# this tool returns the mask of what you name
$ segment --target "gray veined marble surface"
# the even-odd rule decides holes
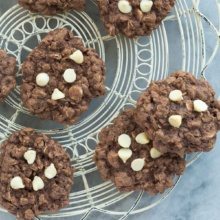
[[[154,208],[141,214],[131,215],[127,218],[130,220],[220,220],[220,170],[219,172],[220,164],[220,134],[218,137],[214,150],[201,156],[198,160],[189,167],[188,167],[176,188],[174,190],[167,199]],[[208,79],[219,95],[220,93],[220,51],[219,51],[211,66],[206,70]],[[202,0],[201,10],[217,26],[219,21],[216,12],[216,5],[214,0]],[[8,8],[8,1],[0,0],[0,15]],[[6,213],[0,212],[0,220],[12,220],[16,218]],[[91,216],[91,219],[103,219],[105,216],[96,214]],[[67,219],[74,219],[74,217],[64,218]],[[116,217],[112,217],[112,219],[119,219]],[[175,30],[172,31],[175,35]]]

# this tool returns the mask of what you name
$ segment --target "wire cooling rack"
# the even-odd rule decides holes
[[[198,77],[205,77],[205,71],[213,59],[219,46],[218,32],[215,27],[199,10],[200,0],[178,0],[173,10],[156,31],[149,37],[141,37],[133,40],[120,36],[112,37],[107,35],[100,20],[96,3],[92,0],[87,0],[87,12],[73,12],[63,15],[59,15],[52,17],[44,17],[27,12],[17,5],[11,8],[0,17],[0,47],[17,58],[17,87],[0,107],[0,137],[1,143],[13,131],[26,127],[31,127],[50,136],[60,142],[70,155],[72,163],[76,170],[74,179],[75,183],[70,196],[70,205],[58,213],[51,215],[44,215],[39,218],[44,219],[72,216],[76,219],[87,219],[95,212],[108,214],[118,219],[124,219],[130,214],[138,213],[149,209],[156,205],[169,195],[173,188],[169,189],[163,195],[151,196],[143,192],[119,193],[110,181],[103,182],[100,178],[95,165],[92,159],[95,147],[98,141],[98,134],[101,128],[109,124],[123,108],[134,106],[140,93],[146,89],[151,81],[165,78],[171,71],[182,69],[193,73]],[[80,119],[77,123],[71,126],[63,126],[54,122],[40,120],[29,113],[22,105],[20,95],[21,72],[20,68],[23,61],[28,54],[50,30],[62,27],[67,27],[83,39],[85,46],[95,48],[106,64],[107,68],[106,81],[106,95],[93,101],[89,110]],[[187,155],[187,166],[198,158],[199,154]],[[208,52],[207,41],[211,36],[215,45]],[[177,37],[172,35],[174,29],[178,31]],[[210,29],[209,36],[206,35],[205,28]],[[174,179],[175,186],[180,178]],[[178,55],[180,59],[174,59]]]

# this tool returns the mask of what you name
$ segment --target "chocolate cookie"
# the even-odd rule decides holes
[[[16,81],[15,77],[16,73],[16,60],[14,57],[10,56],[7,55],[5,51],[1,50],[0,51],[0,102],[4,100],[9,93],[14,89],[16,85]]]
[[[135,117],[136,122],[145,130],[153,141],[153,146],[161,152],[174,152],[180,154],[203,151],[208,151],[212,149],[216,139],[216,134],[220,126],[220,103],[215,100],[215,94],[212,88],[205,79],[196,79],[192,74],[184,72],[177,72],[172,74],[164,80],[153,82],[146,91],[140,97],[137,103],[137,107]]]
[[[32,51],[22,65],[23,79],[23,83],[21,87],[21,94],[24,106],[28,108],[33,114],[37,115],[43,119],[48,119],[55,120],[61,123],[68,124],[74,123],[81,113],[87,110],[90,102],[93,98],[104,95],[105,92],[104,79],[105,68],[104,63],[93,49],[84,48],[81,38],[73,35],[69,30],[63,28],[61,29],[57,29],[49,33],[42,41],[37,48]]]
[[[54,212],[69,204],[69,195],[73,182],[73,169],[70,163],[70,158],[60,144],[46,136],[35,132],[31,129],[26,128],[26,129],[14,133],[1,145],[0,164],[0,205],[7,209],[11,213],[17,216],[18,219],[31,220],[36,216],[42,213],[49,212]]]
[[[28,0],[18,0],[19,4],[26,9],[31,11],[32,12],[39,13],[45,15],[54,15],[58,13],[62,13],[66,11],[75,10],[83,10],[85,7],[85,0],[61,0],[63,1],[57,0],[36,0],[32,1]]]
[[[153,30],[158,27],[161,22],[167,15],[173,6],[174,6],[175,0],[115,0],[98,0],[98,2],[102,19],[109,34],[113,36],[119,33],[123,34],[130,38],[137,36],[150,35]]]
[[[102,130],[99,136],[100,142],[97,147],[95,153],[95,161],[101,175],[104,180],[112,180],[117,188],[122,191],[144,190],[151,194],[161,193],[165,190],[173,185],[173,178],[176,174],[179,175],[184,171],[185,165],[184,159],[175,154],[171,153],[160,154],[155,148],[152,148],[152,143],[145,132],[133,120],[134,110],[130,109],[123,112],[115,119],[112,124]]]

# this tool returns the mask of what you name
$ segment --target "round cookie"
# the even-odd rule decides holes
[[[16,84],[16,78],[15,80],[16,74],[16,60],[14,57],[10,56],[7,55],[5,51],[1,50],[0,51],[0,102],[4,100],[11,91],[15,88]]]
[[[152,0],[154,1],[148,0],[98,0],[98,4],[100,9],[100,13],[105,26],[109,34],[113,36],[119,33],[123,34],[130,38],[138,36],[150,35],[153,30],[158,27],[162,20],[165,18],[172,8],[174,6],[175,0]]]
[[[42,41],[29,55],[22,65],[23,79],[23,83],[21,87],[21,94],[24,105],[29,111],[43,119],[49,119],[57,121],[64,124],[73,124],[80,115],[87,110],[90,102],[93,98],[104,95],[105,91],[104,81],[105,67],[104,63],[93,49],[84,48],[81,38],[73,35],[68,29],[62,28],[49,32],[47,36]]]
[[[45,15],[54,15],[60,13],[61,13],[72,10],[83,10],[85,7],[85,0],[61,0],[63,1],[57,0],[36,0],[32,1],[28,0],[18,0],[19,4],[26,9],[32,11],[30,12],[39,13]]]
[[[31,220],[36,216],[42,213],[50,212],[54,212],[68,205],[69,201],[69,195],[73,182],[73,169],[70,163],[70,158],[60,144],[46,136],[46,135],[34,132],[33,129],[27,128],[14,133],[1,145],[0,162],[0,205],[6,209],[11,213],[17,216],[18,219]]]
[[[141,128],[135,123],[133,118],[134,114],[134,109],[130,109],[123,112],[114,120],[112,124],[102,130],[99,135],[100,141],[96,149],[94,158],[99,171],[104,180],[111,180],[119,190],[123,191],[144,190],[151,194],[161,193],[173,185],[173,179],[175,175],[180,175],[184,171],[185,165],[184,159],[175,154],[169,153],[162,155],[152,147],[152,143],[151,142]]]
[[[145,130],[153,141],[153,146],[161,152],[173,152],[182,155],[185,153],[208,151],[212,149],[216,139],[216,134],[220,126],[220,103],[215,98],[215,94],[212,88],[205,79],[197,79],[190,73],[180,71],[172,74],[167,78],[163,80],[151,83],[148,89],[142,94],[138,100],[135,117],[136,122]]]

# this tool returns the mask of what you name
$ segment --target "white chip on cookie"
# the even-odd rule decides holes
[[[118,138],[118,143],[121,147],[125,148],[129,148],[131,144],[131,139],[129,135],[125,134],[121,134]]]
[[[119,158],[125,163],[126,163],[126,162],[132,155],[132,151],[129,149],[123,148],[119,150],[118,153]]]
[[[65,94],[58,89],[56,87],[56,90],[55,88],[51,97],[52,100],[57,100],[65,98]]]
[[[168,119],[169,124],[174,127],[177,128],[179,128],[181,126],[182,122],[182,116],[180,115],[171,115]]]
[[[129,2],[130,1],[124,0],[119,0],[118,4],[118,8],[120,11],[121,12],[126,14],[131,12],[132,11],[132,7]]]
[[[141,171],[143,168],[145,163],[145,159],[143,158],[140,158],[133,160],[131,164],[131,166],[132,170],[138,172],[136,171]]]
[[[172,90],[169,95],[169,98],[171,101],[178,102],[183,100],[183,94],[181,90]]]
[[[74,61],[74,62],[78,64],[82,64],[84,62],[84,58],[83,54],[80,50],[76,50],[76,51],[72,53],[69,57],[70,59]]]
[[[204,101],[200,100],[194,100],[193,102],[194,110],[197,112],[204,112],[208,110],[208,106]]]
[[[135,137],[136,142],[140,144],[148,144],[150,141],[146,133],[144,132],[140,133]]]
[[[151,11],[153,5],[153,1],[149,0],[141,0],[140,4],[140,8],[142,12],[147,13]]]
[[[47,167],[44,172],[45,177],[49,178],[47,179],[52,179],[53,178],[57,175],[57,171],[55,166],[52,162],[50,165],[50,166]]]
[[[72,83],[75,82],[76,78],[76,73],[74,69],[66,69],[63,75],[64,80],[68,83]]]
[[[25,188],[25,184],[24,186],[23,181],[21,177],[17,176],[13,178],[12,178],[10,182],[10,185],[12,189],[21,189]]]
[[[29,150],[24,153],[24,157],[26,160],[28,164],[33,164],[36,158],[36,151],[34,150],[29,149]]]
[[[41,87],[45,87],[49,82],[50,78],[49,80],[49,75],[46,73],[39,73],[36,77],[36,84]]]
[[[162,154],[162,153],[155,148],[151,148],[150,153],[151,158],[155,159],[160,157]]]
[[[32,184],[34,191],[36,191],[40,190],[44,188],[44,183],[42,179],[38,176],[35,176],[32,182]]]

